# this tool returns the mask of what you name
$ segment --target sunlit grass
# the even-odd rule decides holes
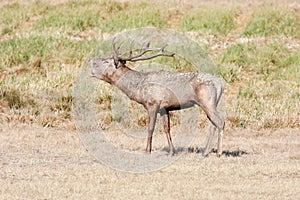
[[[247,36],[287,36],[294,37],[299,39],[300,38],[299,34],[300,30],[300,15],[286,8],[280,8],[268,6],[264,6],[261,8],[254,12],[252,16],[245,29],[243,34]]]
[[[85,60],[98,54],[94,51],[99,51],[100,41],[105,37],[109,37],[122,30],[143,27],[175,28],[179,31],[189,31],[198,33],[205,38],[217,38],[221,40],[226,40],[227,35],[236,28],[237,9],[229,7],[220,8],[198,7],[179,7],[173,4],[159,3],[155,6],[146,1],[140,2],[132,2],[85,0],[87,1],[69,1],[55,5],[41,1],[36,1],[24,5],[13,3],[0,8],[0,96],[1,112],[6,113],[4,118],[8,121],[12,119],[25,119],[47,126],[55,126],[66,120],[71,120],[71,112],[73,100],[72,89],[74,80]],[[298,41],[300,33],[299,26],[299,14],[287,8],[280,9],[273,4],[272,6],[264,6],[254,11],[241,33],[241,37],[251,37],[251,42],[231,44],[214,59],[220,74],[227,82],[227,111],[229,119],[229,127],[279,128],[288,127],[299,127],[299,102],[300,96],[299,89],[300,59]],[[193,71],[191,64],[179,57],[171,58],[157,58],[155,62],[171,66],[169,70],[178,71]],[[98,90],[99,96],[95,101],[101,110],[109,111],[112,100],[112,87],[105,84]],[[106,125],[114,120],[111,115],[104,115]],[[137,121],[139,125],[146,126],[145,117],[140,117]],[[285,44],[285,38],[290,38],[289,44]],[[133,63],[129,67],[136,67]]]
[[[41,36],[31,36],[27,37],[19,38],[15,38],[1,43],[0,50],[1,63],[0,64],[1,68],[4,69],[13,67],[18,66],[27,67],[31,67],[37,59],[41,59],[42,64],[54,64],[50,62],[54,62],[71,63],[73,64],[81,60],[88,54],[89,54],[97,41],[96,39],[84,41],[71,41],[67,38],[63,37]]]
[[[50,10],[50,6],[46,3],[38,1],[35,2],[29,5],[21,5],[17,3],[10,4],[1,8],[0,17],[0,23],[2,27],[2,30],[0,34],[1,35],[13,34],[20,29],[24,28],[28,28],[32,25],[32,21],[36,20],[40,16],[46,13],[49,8]]]
[[[225,35],[229,33],[235,26],[235,22],[234,19],[235,15],[235,11],[233,10],[219,9],[220,8],[212,10],[204,9],[198,9],[190,13],[186,14],[180,24],[180,29],[187,31],[199,31],[199,32],[212,34],[219,35]]]
[[[95,27],[99,27],[101,23],[101,7],[98,1],[92,2],[94,1],[89,1],[85,3],[75,2],[70,1],[70,2],[64,5],[57,8],[52,8],[44,15],[38,20],[34,27],[38,30],[43,30],[51,28],[53,29],[74,30],[82,31],[90,29]]]
[[[260,79],[265,80],[272,80],[277,79],[292,80],[296,81],[298,77],[296,76],[297,69],[295,66],[300,66],[300,56],[298,52],[292,52],[290,51],[280,43],[275,42],[271,44],[262,45],[257,43],[237,44],[230,47],[220,56],[220,61],[219,61],[222,65],[229,64],[234,67],[228,75],[235,79],[240,79],[242,78],[237,78],[238,74],[237,73],[242,70],[252,75],[258,75]],[[229,69],[228,67],[220,67],[221,72],[224,68],[225,71]],[[231,73],[236,73],[236,75],[232,76]],[[233,80],[228,79],[229,82],[233,82]]]
[[[286,127],[297,127],[299,124],[299,96],[300,78],[299,74],[300,58],[298,53],[290,51],[281,44],[276,42],[271,44],[265,44],[258,46],[259,43],[239,44],[229,47],[220,58],[220,72],[224,79],[230,84],[237,85],[235,98],[231,99],[234,106],[227,109],[232,116],[228,118],[239,127],[273,128]]]
[[[128,12],[128,8],[121,9],[115,14],[108,18],[102,27],[101,27],[104,32],[114,32],[121,31],[125,29],[139,28],[144,27],[148,27],[148,26],[161,28],[166,26],[166,16],[162,10],[158,8],[152,7],[151,9],[151,5],[147,3],[142,3],[136,6],[135,6],[130,9],[130,12]]]

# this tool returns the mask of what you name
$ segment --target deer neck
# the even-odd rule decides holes
[[[138,101],[139,97],[139,90],[140,86],[143,81],[143,77],[141,73],[137,71],[131,69],[125,66],[120,68],[116,71],[115,78],[115,80],[111,83],[114,85],[124,93],[131,99],[137,101]]]

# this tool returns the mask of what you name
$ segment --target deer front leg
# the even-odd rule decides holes
[[[156,119],[157,118],[158,106],[154,105],[153,106],[147,107],[149,120],[147,121],[149,121],[148,128],[148,137],[146,151],[147,153],[151,153],[152,147],[152,138],[155,127]]]
[[[165,111],[167,112],[163,115],[164,126],[164,130],[166,134],[168,142],[169,147],[169,151],[170,155],[174,155],[175,153],[175,149],[173,145],[170,133],[170,120],[169,111]]]

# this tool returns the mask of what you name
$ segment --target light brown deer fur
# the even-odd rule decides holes
[[[148,112],[149,119],[148,122],[148,136],[146,152],[150,153],[152,149],[152,137],[158,112],[163,116],[164,122],[164,130],[166,134],[168,142],[170,155],[175,153],[170,133],[170,120],[169,111],[178,110],[188,108],[197,105],[203,109],[211,123],[210,128],[210,135],[213,135],[216,129],[218,130],[218,138],[217,153],[220,157],[222,153],[222,144],[224,129],[224,120],[217,111],[217,106],[224,89],[224,80],[206,73],[198,72],[192,72],[180,73],[165,71],[161,71],[143,72],[134,70],[129,68],[125,65],[126,61],[137,61],[142,57],[147,49],[142,52],[137,56],[132,56],[131,50],[129,58],[124,58],[119,55],[113,44],[112,48],[114,52],[113,58],[97,58],[88,60],[91,68],[91,75],[99,79],[114,85],[127,95],[131,99],[143,105]],[[141,58],[140,60],[144,60],[151,59],[158,56],[172,56],[175,54],[163,54],[163,48],[158,49],[152,49],[148,51],[157,50],[161,51],[153,56]],[[210,150],[209,148],[212,137],[209,137],[203,155],[207,156]]]

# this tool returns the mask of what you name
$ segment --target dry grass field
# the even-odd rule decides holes
[[[252,1],[200,0],[182,1],[178,0],[160,1],[138,1],[114,0],[104,1],[92,0],[74,1],[63,0],[39,1],[31,0],[17,1],[0,0],[0,199],[255,199],[300,199],[300,193],[300,41],[300,3],[296,1],[270,1],[256,0]],[[179,158],[173,163],[158,170],[148,173],[132,173],[118,171],[102,164],[89,153],[79,139],[72,113],[74,81],[80,72],[82,64],[97,48],[99,42],[125,29],[150,27],[171,29],[184,33],[190,38],[198,42],[214,61],[220,75],[227,83],[225,98],[227,116],[223,155],[220,159],[213,153],[207,158],[202,158],[198,150],[203,147],[207,126],[202,112],[198,130],[199,134],[190,145],[186,146],[174,156]],[[116,120],[111,114],[112,88],[106,84],[101,84],[96,102],[98,107],[99,123],[106,133],[112,143],[126,150],[143,152],[147,141],[123,136],[116,128]],[[141,130],[145,130],[147,122],[146,112],[132,102],[132,111],[139,113],[135,121]],[[158,132],[154,139],[154,151],[160,151],[161,147],[167,147],[166,137]],[[174,113],[171,119],[171,133],[175,134],[176,127],[181,123]],[[184,71],[184,67],[175,65],[173,70]]]
[[[226,134],[224,149],[232,154],[218,158],[213,155],[203,160],[197,152],[186,152],[174,163],[160,170],[143,174],[138,174],[116,171],[99,163],[87,152],[78,138],[76,132],[64,129],[52,128],[43,128],[36,126],[19,125],[2,129],[0,147],[1,145],[0,176],[0,199],[154,199],[283,199],[298,199],[300,195],[299,187],[300,183],[300,131],[287,129],[272,131],[235,130]],[[237,151],[245,153],[238,156],[234,156]],[[123,148],[130,148],[128,145]]]

